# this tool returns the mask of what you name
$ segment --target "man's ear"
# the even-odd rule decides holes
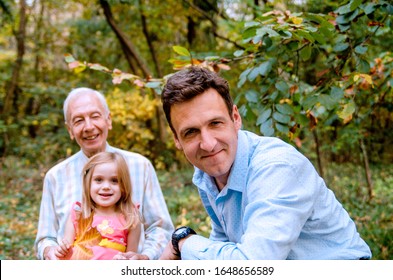
[[[109,111],[107,119],[108,126],[108,130],[111,130],[112,128],[112,123],[111,114]]]
[[[237,130],[241,129],[242,123],[241,115],[240,114],[236,105],[233,105],[233,107],[232,118],[233,118],[236,130]]]
[[[66,123],[65,123],[67,130],[69,134],[71,140],[74,140],[75,136],[74,138],[71,127]]]
[[[177,137],[177,136],[174,135],[174,141],[177,149],[182,150],[182,147]]]

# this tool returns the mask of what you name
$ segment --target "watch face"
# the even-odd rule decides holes
[[[178,228],[175,232],[175,234],[180,235],[186,232],[187,232],[188,228],[187,230],[187,227],[180,227],[182,228]]]

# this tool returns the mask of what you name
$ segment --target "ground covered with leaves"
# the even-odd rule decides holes
[[[368,196],[365,177],[361,167],[349,164],[329,165],[326,174],[326,181],[355,221],[361,235],[369,245],[373,253],[373,259],[393,259],[393,165],[373,166],[374,197],[370,200]],[[33,247],[37,226],[42,187],[42,181],[47,168],[43,166],[34,166],[20,158],[12,157],[0,159],[0,259],[36,259]],[[210,222],[202,206],[196,189],[191,183],[192,169],[187,169],[182,171],[170,172],[158,171],[158,175],[171,216],[175,225],[189,225],[203,235],[208,236],[210,228]]]

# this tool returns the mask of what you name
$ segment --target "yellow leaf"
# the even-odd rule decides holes
[[[299,25],[303,22],[303,19],[298,17],[292,17],[291,19],[294,24]]]

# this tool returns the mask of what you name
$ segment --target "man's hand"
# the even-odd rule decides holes
[[[165,248],[162,254],[159,259],[160,260],[179,260],[180,258],[181,257],[177,256],[175,251],[172,245],[172,242],[170,241]]]
[[[146,255],[140,254],[130,251],[128,252],[121,253],[121,252],[114,256],[113,260],[149,260],[149,257]]]
[[[44,259],[45,260],[56,260],[58,259],[55,254],[56,254],[57,250],[56,251],[57,246],[49,246],[44,249],[44,255],[43,253]]]

